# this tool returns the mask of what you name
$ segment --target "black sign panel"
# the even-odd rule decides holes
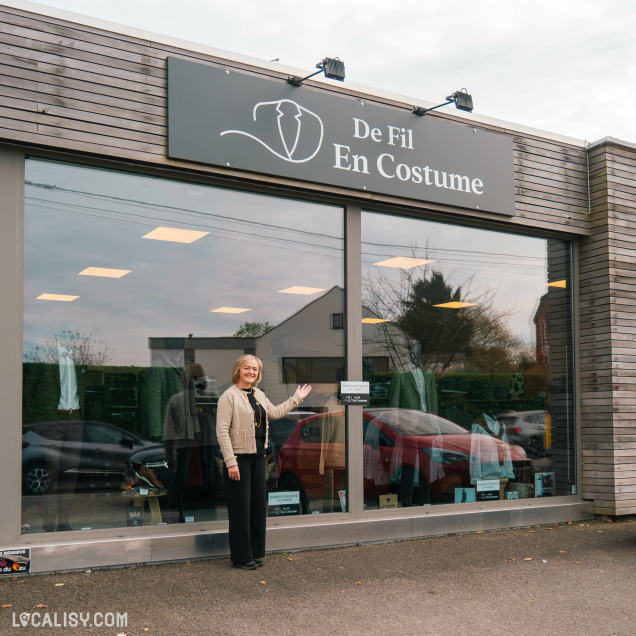
[[[231,167],[267,174],[473,209],[480,209],[510,216],[514,214],[513,155],[511,138],[477,129],[467,124],[441,121],[433,116],[418,117],[408,110],[377,105],[309,86],[293,87],[285,82],[176,58],[168,58],[168,154],[171,158]]]

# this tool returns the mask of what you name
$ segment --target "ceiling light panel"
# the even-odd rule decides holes
[[[130,273],[131,270],[116,269],[108,268],[93,267],[89,267],[84,270],[80,272],[79,271],[79,275],[88,276],[102,277],[113,278],[120,278]]]
[[[281,290],[277,293],[283,293],[303,295],[309,295],[321,292],[326,291],[326,289],[320,288],[316,288],[300,286],[295,286],[285,289]]]
[[[433,305],[434,307],[449,308],[455,309],[469,307],[475,305],[477,303],[470,303],[453,301],[453,302],[444,303],[440,304]]]
[[[80,297],[78,296],[68,295],[44,293],[37,297],[37,299],[42,300],[48,300],[66,302],[71,302]]]
[[[246,312],[252,310],[248,308],[221,307],[216,309],[211,310],[211,313],[219,313],[238,314]]]
[[[209,234],[209,232],[197,231],[180,229],[165,227],[158,227],[141,238],[161,241],[183,243],[189,244]]]
[[[374,265],[379,266],[403,269],[411,269],[434,261],[431,260],[407,257],[395,257],[384,261],[374,263]]]

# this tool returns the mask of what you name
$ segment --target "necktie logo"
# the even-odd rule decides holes
[[[255,124],[253,131],[239,130],[226,130],[220,133],[221,136],[233,134],[242,135],[252,139],[260,144],[273,154],[281,159],[290,163],[303,163],[311,160],[319,151],[322,145],[324,129],[322,121],[318,115],[289,99],[283,99],[275,101],[260,102],[255,105],[252,112],[253,120]]]

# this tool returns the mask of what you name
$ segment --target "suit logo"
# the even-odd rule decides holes
[[[276,156],[290,163],[304,163],[316,156],[322,145],[324,128],[321,118],[311,111],[288,99],[257,103],[253,109],[253,120],[255,124],[253,132],[241,130],[224,130],[220,135],[236,134],[248,137],[259,143]]]

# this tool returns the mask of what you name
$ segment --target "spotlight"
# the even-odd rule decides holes
[[[337,58],[325,58],[315,66],[319,70],[303,78],[296,76],[289,76],[287,80],[288,83],[294,86],[302,86],[304,81],[322,72],[324,73],[325,77],[336,80],[341,81],[345,80],[345,69],[344,62]]]
[[[417,106],[413,108],[412,113],[419,116],[423,116],[427,113],[438,108],[442,107],[451,103],[455,103],[456,108],[468,112],[472,112],[473,108],[473,102],[472,97],[465,88],[464,88],[446,97],[447,101],[434,107],[426,109]]]

